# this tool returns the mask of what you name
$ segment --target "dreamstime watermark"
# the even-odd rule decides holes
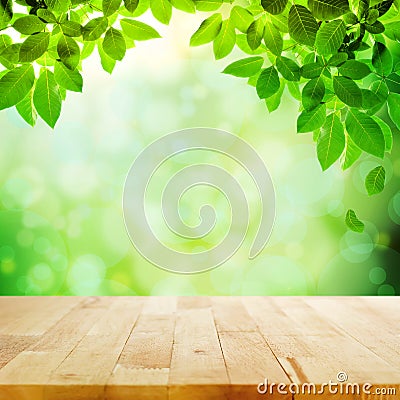
[[[396,388],[390,387],[379,387],[375,386],[370,383],[354,383],[348,382],[348,375],[342,371],[337,374],[336,381],[329,380],[328,382],[319,384],[309,382],[305,383],[270,383],[267,378],[257,386],[257,393],[264,395],[270,395],[275,394],[286,395],[290,394],[295,395],[323,395],[329,393],[329,394],[352,395],[375,395],[380,396],[384,395],[389,396],[396,396]]]
[[[207,128],[193,128],[179,131],[169,134],[157,140],[144,149],[135,160],[128,174],[125,185],[123,199],[124,218],[128,233],[134,246],[148,261],[165,270],[180,273],[196,273],[206,271],[222,264],[235,254],[242,244],[247,234],[249,223],[249,203],[244,190],[232,174],[217,165],[203,164],[193,164],[182,169],[165,182],[161,202],[163,218],[170,231],[188,240],[195,240],[203,237],[212,231],[217,221],[216,215],[218,211],[208,204],[203,205],[200,210],[200,222],[198,226],[192,227],[185,224],[179,211],[179,201],[186,192],[195,186],[202,185],[214,187],[224,194],[231,208],[231,221],[229,230],[220,243],[206,251],[195,253],[184,253],[171,248],[160,241],[151,228],[146,214],[145,197],[149,184],[155,173],[164,162],[181,153],[196,150],[203,150],[216,152],[229,157],[239,164],[246,170],[256,185],[260,199],[262,212],[257,232],[249,253],[249,259],[255,258],[263,249],[269,240],[275,217],[275,194],[272,180],[262,159],[252,147],[242,139],[225,131]]]

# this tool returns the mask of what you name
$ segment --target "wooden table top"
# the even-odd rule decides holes
[[[400,394],[400,302],[398,298],[380,297],[313,298],[309,297],[147,297],[91,297],[2,297],[0,301],[0,400],[177,400],[264,399],[268,398],[295,399],[305,398],[398,399]],[[370,394],[339,396],[330,392],[313,396],[298,387],[305,382],[315,384],[318,390],[329,381],[337,382],[346,373],[348,383],[371,384]],[[282,384],[280,393],[276,390],[265,394],[265,378],[268,383]],[[376,388],[393,394],[376,396]]]

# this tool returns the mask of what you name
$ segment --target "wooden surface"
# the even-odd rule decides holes
[[[150,400],[289,399],[315,398],[350,399],[398,399],[400,395],[400,301],[396,298],[347,298],[250,297],[212,298],[208,297],[90,298],[54,298],[48,297],[20,298],[2,297],[0,301],[0,400]],[[319,388],[330,381],[336,382],[338,372],[346,372],[349,383],[372,384],[371,394],[376,387],[396,390],[398,395],[335,395],[327,392],[323,395],[297,394],[259,394],[256,387],[267,378],[269,383],[294,384],[313,383]]]

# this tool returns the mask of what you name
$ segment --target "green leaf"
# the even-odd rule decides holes
[[[213,48],[215,57],[217,60],[225,57],[232,52],[236,42],[236,35],[234,27],[229,19],[224,21],[223,21],[221,29],[217,36],[214,40]]]
[[[361,108],[362,104],[362,93],[360,89],[354,81],[349,78],[345,77],[339,77],[335,76],[333,79],[333,85],[334,91],[338,98],[344,103],[352,107]]]
[[[269,13],[274,15],[281,14],[284,10],[285,9],[288,2],[288,0],[261,0],[261,4],[265,11]]]
[[[37,15],[39,18],[47,23],[58,23],[58,21],[54,14],[50,11],[47,9],[41,9],[37,10]]]
[[[385,139],[381,128],[370,116],[355,109],[349,109],[346,119],[346,129],[351,138],[358,147],[368,153],[376,156],[380,158],[383,158],[385,150]]]
[[[76,92],[82,92],[83,83],[83,79],[81,75],[77,69],[71,70],[65,66],[62,62],[56,62],[54,68],[54,77],[58,85],[68,90]]]
[[[93,19],[86,24],[83,28],[82,32],[84,41],[94,41],[100,38],[105,31],[107,30],[108,26],[108,19],[105,17],[99,17],[94,19]]]
[[[307,83],[304,87],[302,91],[302,103],[305,110],[309,111],[313,109],[319,105],[322,101],[325,94],[325,85],[321,76],[320,77],[314,78]]]
[[[315,17],[320,20],[331,20],[349,12],[349,5],[348,0],[308,0],[308,6]]]
[[[249,57],[235,62],[226,67],[223,73],[232,75],[238,77],[250,77],[256,74],[261,70],[264,60],[262,57]]]
[[[371,71],[368,65],[362,62],[354,60],[349,60],[340,66],[338,70],[340,74],[346,77],[356,80],[362,79],[364,78],[371,73]]]
[[[39,115],[50,127],[54,128],[57,121],[60,115],[62,101],[59,88],[52,72],[46,68],[41,71],[39,79],[37,80],[33,96],[34,105]]]
[[[257,93],[260,99],[265,99],[270,97],[274,95],[279,90],[280,86],[280,82],[279,78],[278,73],[272,65],[271,67],[264,69],[261,73],[258,79],[256,86]]]
[[[270,113],[276,110],[279,106],[281,102],[282,95],[285,87],[285,83],[283,79],[281,79],[280,82],[280,87],[278,91],[273,95],[265,100],[267,108]]]
[[[47,50],[49,45],[50,37],[50,33],[39,33],[34,35],[30,36],[22,43],[19,54],[19,58],[20,62],[31,62],[37,59],[43,55]]]
[[[137,9],[139,4],[139,0],[124,0],[124,5],[127,10],[131,13],[134,13]]]
[[[341,163],[342,169],[345,170],[349,168],[358,160],[362,153],[362,151],[352,140],[348,134],[345,135],[345,140],[346,142],[344,156],[342,156]]]
[[[396,93],[390,93],[387,100],[388,104],[388,109],[389,115],[391,119],[399,130],[400,128],[400,94]]]
[[[148,25],[142,22],[130,19],[121,19],[121,25],[122,29],[126,36],[134,40],[141,41],[153,39],[162,37],[155,29]]]
[[[40,19],[37,16],[33,15],[28,15],[19,18],[15,20],[13,24],[13,28],[19,32],[26,35],[31,35],[35,33],[37,33],[41,31],[45,28],[46,24]]]
[[[213,11],[217,10],[222,6],[223,2],[223,0],[195,0],[196,5],[196,9],[199,11]]]
[[[124,57],[126,52],[126,45],[125,40],[121,32],[111,27],[106,33],[102,44],[104,52],[109,56],[115,60],[121,61]]]
[[[341,53],[334,54],[328,61],[328,65],[332,66],[337,67],[344,63],[348,58],[348,54],[343,52],[339,52]]]
[[[339,48],[342,44],[346,33],[346,26],[343,20],[337,20],[327,23],[323,23],[317,33],[315,43],[318,53],[322,55],[329,55],[335,53]]]
[[[47,6],[49,10],[54,10],[54,11],[62,13],[68,11],[69,8],[71,4],[71,0],[45,0]]]
[[[385,27],[384,26],[380,21],[376,21],[376,22],[370,25],[371,24],[365,24],[365,29],[369,32],[373,34],[379,34],[385,31]]]
[[[301,76],[302,76],[307,79],[311,79],[319,77],[322,73],[324,69],[324,66],[318,63],[308,63],[304,65],[303,65],[300,70]]]
[[[299,81],[300,79],[300,68],[297,63],[290,59],[286,57],[278,57],[276,61],[276,66],[281,75],[288,81]]]
[[[203,21],[198,29],[192,36],[190,40],[190,46],[198,46],[206,44],[213,41],[217,36],[221,30],[222,24],[222,15],[218,13],[213,15],[207,19]]]
[[[382,16],[387,13],[393,4],[395,2],[392,0],[386,0],[374,5],[373,8],[374,9],[378,10],[379,14],[379,16]]]
[[[345,138],[343,125],[339,118],[334,113],[330,113],[327,117],[320,134],[317,145],[317,151],[318,159],[323,170],[326,170],[339,159],[345,148]]]
[[[22,101],[32,88],[35,79],[33,67],[30,65],[24,65],[8,72],[0,78],[0,84],[0,110],[11,107]]]
[[[378,124],[381,128],[384,135],[385,141],[385,152],[391,153],[390,152],[392,151],[393,143],[393,134],[391,129],[387,123],[385,122],[380,118],[376,116],[372,116],[375,122],[379,123]]]
[[[171,0],[171,3],[174,8],[175,6],[175,8],[188,13],[195,13],[196,9],[195,8],[195,4],[193,0]]]
[[[353,231],[357,233],[361,233],[364,231],[365,227],[364,223],[358,219],[354,210],[351,209],[347,211],[345,221],[347,226]]]
[[[393,64],[393,59],[391,54],[388,48],[384,44],[376,41],[373,47],[372,64],[376,72],[382,75],[388,75],[392,72]]]
[[[322,127],[325,122],[326,118],[326,104],[321,104],[310,111],[303,111],[299,116],[297,120],[297,133],[307,133],[312,132]]]
[[[79,23],[72,21],[66,21],[61,24],[61,29],[64,34],[64,35],[72,37],[78,37],[82,35],[82,27]]]
[[[317,22],[311,13],[306,7],[299,5],[293,5],[290,10],[288,19],[289,33],[292,38],[298,42],[306,45],[313,46],[315,42],[318,29],[318,25]]]
[[[102,7],[103,13],[105,17],[108,17],[115,13],[120,8],[122,1],[123,0],[102,0]]]
[[[8,24],[11,20],[13,16],[13,6],[12,8],[13,3],[12,0],[1,0],[0,3],[0,29],[6,28]]]
[[[400,93],[400,75],[397,74],[397,73],[393,73],[386,77],[385,81],[387,85],[390,92],[399,93]]]
[[[37,113],[34,107],[33,102],[33,90],[29,90],[31,91],[25,96],[23,100],[22,100],[16,105],[16,109],[19,114],[27,123],[33,127],[35,125],[37,118]]]
[[[75,40],[65,35],[61,35],[57,45],[57,51],[60,59],[69,69],[73,70],[79,65],[80,59],[80,49],[78,45]]]
[[[235,27],[236,28],[240,30],[241,32],[246,33],[249,27],[253,21],[254,19],[253,15],[247,10],[244,8],[240,6],[234,6],[231,11],[230,15],[230,19]]]
[[[299,86],[299,83],[297,82],[287,81],[289,82],[286,82],[289,92],[293,98],[299,101],[301,101],[301,94]]]
[[[370,110],[373,108],[378,104],[379,104],[380,100],[379,96],[372,91],[367,89],[361,89],[362,95],[362,108],[365,110]]]
[[[247,41],[249,45],[249,47],[253,50],[257,49],[261,44],[262,39],[264,34],[265,22],[263,18],[260,18],[256,20],[249,26],[248,32],[247,30]]]
[[[172,16],[172,7],[171,3],[167,0],[150,0],[150,5],[152,13],[157,20],[164,24],[168,25]]]
[[[371,170],[368,174],[365,180],[365,185],[368,195],[370,196],[381,193],[383,190],[385,185],[385,181],[386,175],[385,168],[382,166],[377,166],[377,167]]]
[[[279,56],[281,55],[283,48],[283,39],[278,29],[272,23],[268,21],[265,26],[263,37],[264,37],[264,42],[266,46],[274,55]]]
[[[352,3],[352,8],[358,19],[359,20],[365,16],[369,8],[369,6],[370,0],[352,0],[351,5]]]
[[[101,63],[103,70],[110,74],[112,73],[116,65],[116,60],[115,60],[106,54],[103,49],[102,41],[100,38],[98,45],[98,51],[100,58]]]

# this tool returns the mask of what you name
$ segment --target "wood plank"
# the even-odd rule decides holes
[[[199,309],[194,312],[182,310],[178,312],[176,324],[169,382],[169,396],[170,400],[211,400],[225,398],[228,392],[229,379],[227,373],[224,360],[213,319],[210,309]]]
[[[0,335],[0,369],[3,367],[20,353],[38,341],[39,336],[30,336],[4,335]]]

